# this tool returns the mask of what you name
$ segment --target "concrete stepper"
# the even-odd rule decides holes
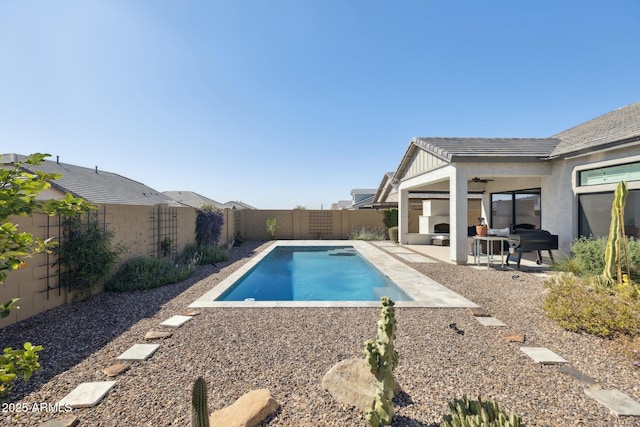
[[[474,316],[475,319],[480,323],[485,326],[492,327],[506,327],[507,325],[500,320],[496,318],[488,316]]]
[[[585,388],[585,393],[590,397],[596,400],[608,408],[612,414],[619,417],[622,416],[640,416],[640,403],[634,400],[626,394],[621,391],[616,389],[608,390],[589,388]]]
[[[542,347],[520,347],[520,350],[535,361],[536,363],[545,364],[564,364],[569,362],[563,358],[550,350],[546,348]]]
[[[181,326],[192,319],[193,318],[192,316],[176,315],[175,315],[166,320],[161,323],[160,322],[160,326],[175,328],[177,328]]]
[[[119,356],[117,358],[118,360],[129,361],[143,361],[149,358],[160,346],[159,344],[135,344]]]
[[[82,383],[79,385],[59,402],[60,406],[70,405],[73,408],[82,408],[95,406],[109,391],[115,385],[116,381],[105,381],[103,382],[92,382]]]

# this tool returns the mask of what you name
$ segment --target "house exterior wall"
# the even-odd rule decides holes
[[[578,237],[578,194],[605,192],[611,192],[615,190],[616,184],[595,185],[586,187],[579,187],[577,181],[577,171],[640,161],[640,147],[628,147],[623,149],[599,152],[584,156],[552,161],[552,172],[550,176],[542,180],[542,219],[543,227],[554,234],[558,234],[560,251],[568,254],[572,241]],[[628,189],[640,189],[640,182],[627,182]]]

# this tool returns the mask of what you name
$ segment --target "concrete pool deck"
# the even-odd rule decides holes
[[[478,307],[478,305],[440,284],[395,258],[369,242],[356,240],[347,241],[341,240],[279,240],[263,251],[254,256],[251,260],[191,304],[189,308],[238,308],[245,307],[249,308],[268,307],[378,307],[380,301],[214,301],[274,249],[279,246],[349,246],[354,248],[366,259],[410,296],[414,301],[396,301],[396,307],[447,308],[455,308]]]

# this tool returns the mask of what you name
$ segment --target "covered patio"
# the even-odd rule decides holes
[[[559,141],[551,138],[533,139],[509,138],[413,138],[393,178],[398,190],[398,206],[399,240],[400,244],[428,243],[433,231],[422,226],[417,236],[409,231],[409,205],[414,193],[448,193],[448,212],[438,212],[439,221],[449,220],[449,260],[458,264],[469,263],[469,226],[475,226],[479,218],[484,218],[490,228],[514,227],[522,222],[540,228],[543,221],[541,193],[552,185],[551,168],[548,159],[549,154]],[[470,208],[469,199],[480,198],[479,208]],[[519,203],[523,198],[517,195],[536,195],[536,197],[529,196],[530,203]],[[430,212],[424,212],[421,221],[427,223]]]

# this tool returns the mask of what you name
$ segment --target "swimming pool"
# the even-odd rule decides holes
[[[220,301],[219,297],[232,287],[274,250],[279,247],[294,246],[350,246],[356,249],[361,256],[374,266],[410,297],[412,301],[398,301],[395,307],[431,307],[436,308],[469,307],[478,307],[475,303],[454,292],[385,252],[382,248],[385,243],[395,247],[394,243],[377,242],[334,240],[280,240],[274,242],[247,260],[239,265],[230,267],[232,271],[218,283],[214,282],[214,286],[188,306],[193,309],[206,308],[222,309],[227,308],[267,308],[340,307],[344,308],[359,307],[379,308],[380,301],[343,301],[329,300],[297,301]]]
[[[221,295],[216,301],[378,301],[383,296],[387,296],[396,301],[407,301],[412,299],[363,257],[359,253],[353,246],[278,246]]]

